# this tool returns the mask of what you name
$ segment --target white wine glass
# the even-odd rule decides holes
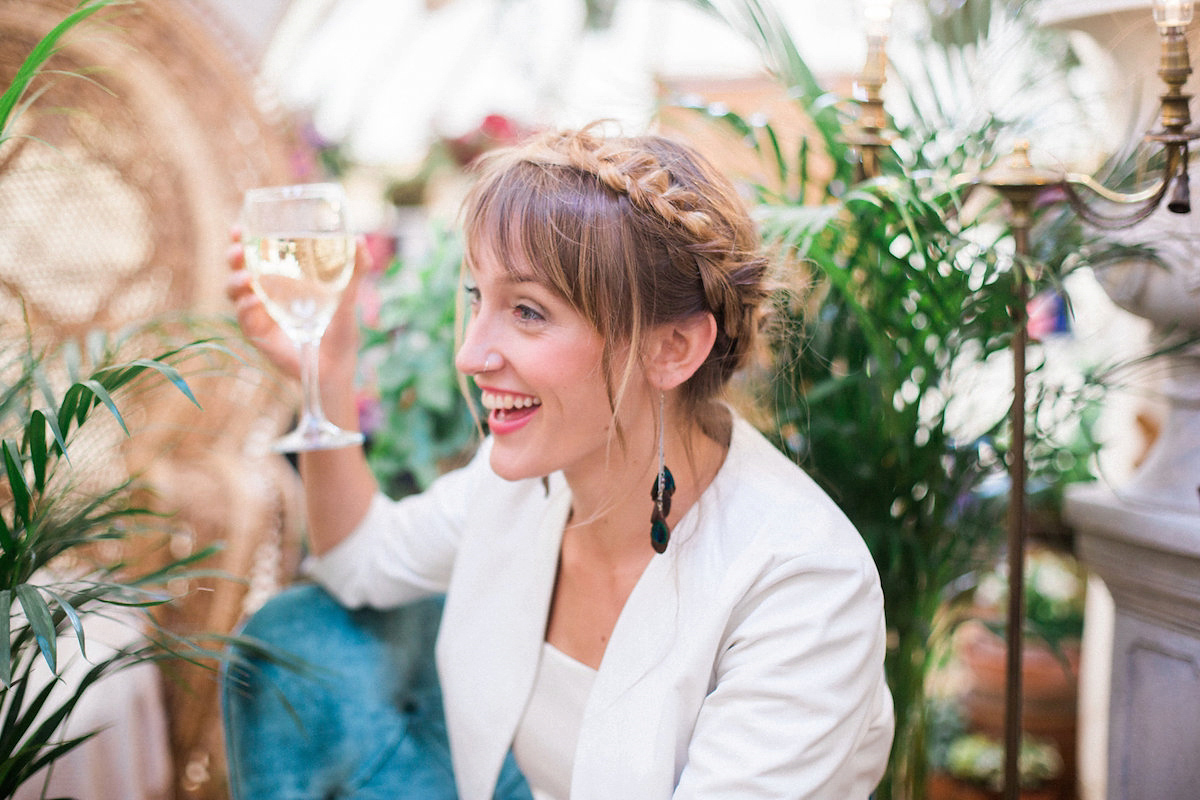
[[[340,428],[325,417],[320,404],[318,374],[320,342],[354,270],[356,243],[349,226],[346,196],[341,186],[333,182],[249,189],[244,195],[241,220],[243,248],[252,286],[272,318],[299,349],[303,403],[296,427],[272,444],[276,452],[296,452],[355,446],[364,441],[361,433]]]

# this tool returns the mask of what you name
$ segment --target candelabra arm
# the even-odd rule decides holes
[[[1069,173],[1064,176],[1065,183],[1073,186],[1077,185],[1090,191],[1108,202],[1119,204],[1137,204],[1150,202],[1157,204],[1165,194],[1169,181],[1165,178],[1161,178],[1152,186],[1142,191],[1131,193],[1122,193],[1109,189],[1089,175],[1078,173]]]
[[[1111,201],[1128,205],[1139,204],[1131,212],[1120,215],[1104,214],[1089,206],[1087,199],[1081,196],[1077,188],[1078,184],[1071,181],[1064,181],[1062,186],[1069,205],[1084,221],[1096,227],[1109,230],[1118,230],[1133,227],[1148,218],[1159,207],[1169,185],[1166,180],[1162,180],[1145,199],[1138,200],[1120,199]],[[1088,185],[1087,188],[1094,190],[1094,186]]]
[[[1151,186],[1141,191],[1128,193],[1115,191],[1105,187],[1090,176],[1075,173],[1066,175],[1061,185],[1068,201],[1075,212],[1088,223],[1100,228],[1112,230],[1129,228],[1145,220],[1160,206],[1173,182],[1176,188],[1167,208],[1174,213],[1188,213],[1190,209],[1188,182],[1188,145],[1186,140],[1167,142],[1166,162],[1160,178]],[[1128,207],[1123,214],[1107,214],[1093,208],[1081,193],[1081,189],[1111,204]]]
[[[1149,217],[1160,205],[1173,184],[1174,191],[1167,203],[1168,210],[1174,213],[1190,213],[1190,199],[1188,167],[1190,141],[1200,137],[1200,132],[1192,128],[1189,107],[1191,96],[1183,90],[1192,71],[1185,32],[1186,24],[1191,18],[1189,2],[1188,13],[1182,17],[1166,17],[1159,20],[1161,41],[1159,73],[1166,87],[1160,98],[1161,130],[1148,134],[1145,140],[1161,143],[1166,159],[1160,178],[1150,187],[1141,191],[1127,193],[1110,190],[1089,176],[1077,174],[1065,175],[1062,186],[1069,203],[1078,215],[1093,226],[1112,230],[1132,227]],[[1105,213],[1092,208],[1080,190],[1084,190],[1103,201],[1127,209],[1120,213]]]

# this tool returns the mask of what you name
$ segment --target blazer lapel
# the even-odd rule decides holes
[[[439,668],[446,700],[446,713],[460,794],[466,800],[491,797],[499,772],[528,699],[540,657],[557,565],[562,533],[570,505],[570,492],[560,481],[541,502],[516,505],[536,509],[532,514],[504,516],[515,509],[490,508],[492,537],[477,537],[471,548],[460,553],[447,602],[438,652]],[[535,491],[544,492],[539,482]]]
[[[603,658],[588,706],[589,710],[605,708],[632,684],[637,682],[668,656],[671,648],[679,601],[676,584],[672,577],[675,573],[676,561],[674,554],[669,550],[650,561],[622,609]]]
[[[670,548],[650,562],[622,610],[598,673],[584,714],[573,772],[572,794],[585,798],[629,797],[630,787],[659,787],[661,792],[649,796],[669,796],[674,776],[674,731],[667,719],[657,717],[654,709],[662,709],[664,698],[657,696],[663,684],[661,680],[644,680],[653,673],[671,669],[679,616],[679,593],[676,579],[677,557]]]

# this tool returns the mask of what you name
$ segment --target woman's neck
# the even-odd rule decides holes
[[[649,548],[650,515],[653,507],[650,491],[657,477],[659,465],[657,448],[639,448],[635,454],[614,441],[611,464],[602,471],[592,470],[585,474],[566,475],[573,494],[571,517],[566,534],[575,540],[575,544],[601,559],[615,563],[626,561],[630,554],[644,554]],[[682,432],[676,426],[667,431],[664,440],[664,462],[674,476],[676,487],[667,521],[672,529],[697,501],[718,473],[728,448],[727,443],[720,443],[706,436],[697,425],[691,424]]]
[[[632,591],[655,555],[650,539],[650,518],[653,502],[649,493],[658,471],[657,447],[639,449],[635,458],[615,459],[608,469],[566,476],[573,492],[572,516],[563,535],[558,571],[545,639],[564,653],[598,669],[618,619]],[[673,529],[717,475],[728,448],[700,432],[699,426],[692,424],[684,433],[666,434],[664,445],[665,456],[677,485],[667,522]],[[651,436],[638,441],[652,441]]]

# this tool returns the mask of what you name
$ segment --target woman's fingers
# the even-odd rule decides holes
[[[230,301],[242,332],[267,358],[286,374],[298,375],[299,371],[295,344],[289,340],[268,313],[262,301],[254,291],[251,278],[247,269],[238,231],[233,230],[226,256],[230,271],[226,281],[225,292]],[[341,302],[323,338],[321,347],[322,363],[321,376],[336,381],[353,381],[359,339],[356,309],[356,297],[362,281],[372,268],[372,260],[364,240],[360,238],[356,244],[354,273],[344,292]]]
[[[370,272],[372,261],[363,239],[359,238],[356,247],[354,273],[343,293],[339,305],[322,339],[322,378],[328,375],[335,380],[353,380],[359,344],[359,334],[357,312],[357,297],[363,278]]]
[[[361,236],[356,240],[355,267],[354,278],[359,280],[370,272],[374,265],[372,256],[367,246],[365,238]]]
[[[279,369],[286,374],[298,376],[299,372],[296,348],[270,316],[261,300],[254,291],[249,273],[245,268],[244,255],[240,242],[240,233],[235,229],[231,234],[232,242],[225,255],[230,269],[225,286],[225,292],[231,303],[239,326],[244,336],[250,341]]]

